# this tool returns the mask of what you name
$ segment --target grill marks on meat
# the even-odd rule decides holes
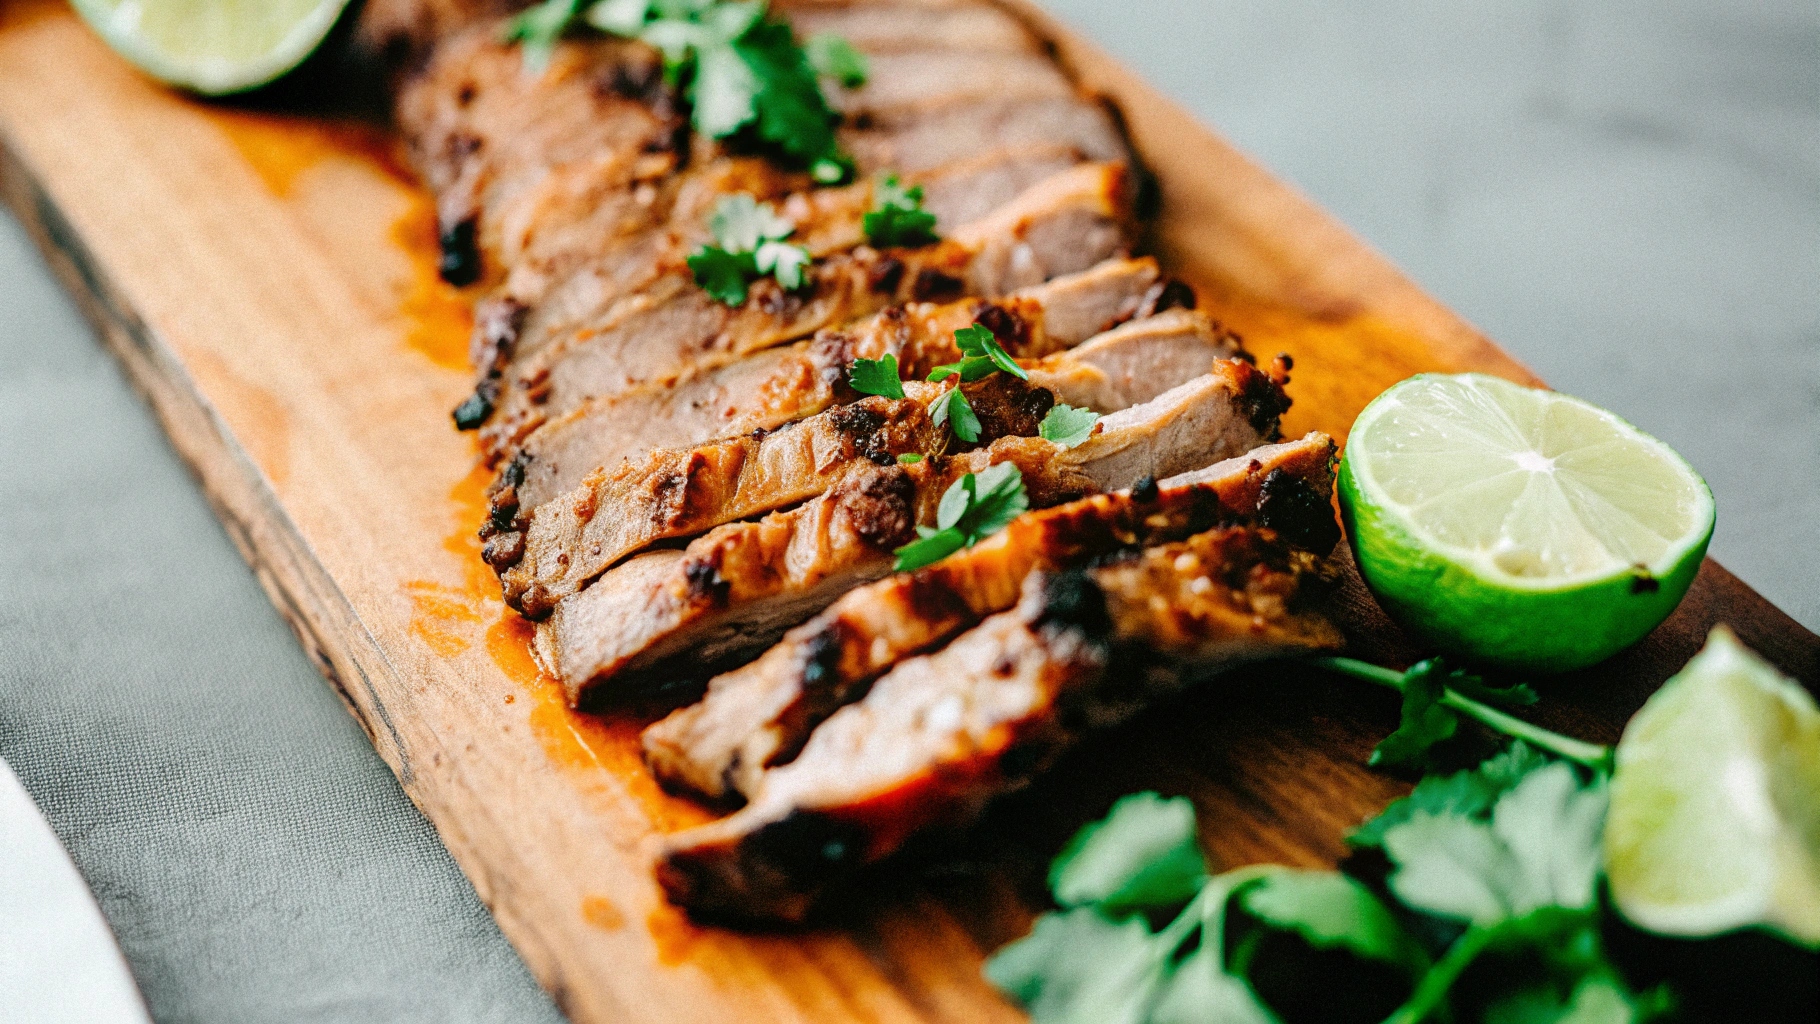
[[[791,759],[818,722],[864,693],[871,681],[895,663],[945,641],[987,615],[1010,608],[1026,575],[1080,564],[1130,548],[1177,539],[1225,522],[1259,518],[1270,481],[1296,480],[1312,494],[1331,494],[1334,444],[1326,435],[1312,434],[1299,441],[1262,448],[1155,487],[1101,494],[1022,516],[997,535],[937,563],[852,590],[755,661],[713,679],[705,699],[647,728],[643,738],[646,760],[664,783],[720,800],[750,794],[766,769]]]
[[[707,645],[721,658],[759,648],[848,589],[888,572],[893,544],[855,544],[827,531],[845,521],[871,518],[869,506],[839,488],[758,523],[727,524],[689,545],[687,561],[671,561],[667,577],[649,568],[671,558],[665,551],[637,556],[578,593],[560,599],[551,618],[540,626],[540,650],[575,698],[626,674],[629,687],[642,688],[647,677],[704,675],[704,667],[670,655]],[[1181,418],[1178,406],[1166,404],[1077,448],[1065,449],[1037,437],[1013,436],[961,455],[929,458],[901,470],[915,484],[914,523],[933,527],[942,494],[965,474],[1007,461],[1019,466],[1032,505],[1038,508],[1172,474],[1180,468],[1246,450],[1250,445],[1224,448],[1217,427],[1202,437],[1177,434],[1169,447],[1147,447],[1155,462],[1134,462],[1130,437]],[[1188,405],[1228,404],[1225,419],[1243,422],[1241,411],[1219,390],[1201,390],[1177,396]],[[727,589],[691,588],[692,567],[712,563]],[[643,611],[617,619],[600,610],[623,603]],[[737,580],[729,574],[727,550],[742,551]],[[1115,467],[1097,465],[1097,458],[1116,462]],[[738,624],[738,632],[721,627],[726,621]],[[609,625],[611,636],[590,632]]]
[[[1298,594],[1313,568],[1312,556],[1288,548],[1269,530],[1228,526],[1143,552],[1132,559],[1096,568],[1028,576],[1016,608],[985,620],[937,652],[903,661],[879,679],[864,698],[841,709],[815,730],[798,759],[764,773],[752,803],[727,818],[669,837],[657,874],[668,898],[701,918],[761,922],[800,921],[810,913],[821,894],[896,851],[920,831],[966,826],[997,796],[1021,787],[1088,730],[1115,724],[1193,680],[1249,660],[1339,648],[1343,640],[1331,622],[1298,608]]]
[[[571,492],[532,511],[523,525],[523,551],[516,563],[497,562],[507,603],[532,618],[543,618],[559,599],[575,592],[618,560],[656,541],[687,536],[813,497],[829,488],[858,459],[888,464],[899,454],[932,452],[939,438],[924,407],[918,401],[872,398],[792,424],[771,434],[755,434],[685,449],[663,450],[590,477]]]

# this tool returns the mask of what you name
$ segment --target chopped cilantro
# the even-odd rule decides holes
[[[962,390],[957,385],[937,401],[932,411],[932,420],[937,429],[947,422],[955,437],[964,442],[971,443],[979,441],[982,425]]]
[[[888,176],[874,188],[874,209],[863,216],[863,229],[870,243],[878,247],[919,247],[929,245],[939,240],[934,230],[936,216],[922,209],[924,191],[920,185],[904,189],[896,176]]]
[[[977,474],[968,473],[946,490],[938,507],[936,528],[918,526],[919,539],[897,549],[895,571],[908,571],[928,565],[999,531],[1028,508],[1028,498],[1020,470],[1014,463],[999,463]]]
[[[910,465],[918,463],[923,460],[923,455],[916,453],[901,453],[896,458],[898,463],[904,465]]]
[[[897,361],[894,355],[888,353],[880,360],[856,359],[849,370],[848,379],[850,385],[856,392],[896,399],[905,398]]]
[[[1039,425],[1039,436],[1065,448],[1074,448],[1091,437],[1100,418],[1098,413],[1058,403],[1051,408]]]
[[[806,283],[806,269],[812,259],[804,248],[783,241],[794,231],[794,224],[777,214],[770,204],[760,204],[744,193],[721,198],[710,218],[709,227],[716,244],[702,246],[686,260],[697,284],[718,301],[734,306],[745,303],[750,282],[764,276],[773,276],[784,289],[797,290]]]
[[[525,68],[539,74],[547,68],[557,42],[575,19],[583,0],[546,0],[541,3],[521,11],[508,22],[504,37],[507,42],[520,42]]]

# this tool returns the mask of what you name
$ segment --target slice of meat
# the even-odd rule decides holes
[[[687,372],[705,370],[870,313],[898,300],[950,300],[966,295],[996,296],[1092,266],[1125,250],[1128,213],[1125,172],[1121,165],[1082,165],[1045,180],[990,217],[963,227],[939,244],[921,249],[880,252],[865,246],[813,264],[805,290],[788,293],[767,278],[754,284],[747,303],[731,308],[706,295],[685,273],[668,274],[650,287],[615,304],[612,312],[514,364],[499,409],[482,433],[482,445],[493,460],[509,456],[534,429],[595,399],[618,394],[643,383],[671,381]]]
[[[1132,559],[1102,567],[1028,576],[1016,608],[987,619],[936,653],[904,660],[877,681],[862,700],[841,709],[815,730],[798,759],[765,773],[752,802],[733,816],[668,837],[656,872],[667,897],[699,918],[757,922],[802,921],[822,894],[892,854],[919,832],[970,825],[994,798],[1024,785],[1089,730],[1115,724],[1193,680],[1248,661],[1338,649],[1344,641],[1329,620],[1299,607],[1302,586],[1315,569],[1313,556],[1287,548],[1268,530],[1229,526],[1146,551]]]
[[[868,54],[868,79],[855,89],[824,81],[824,91],[831,107],[849,121],[859,118],[882,119],[907,112],[962,105],[986,99],[995,101],[1076,97],[1075,87],[1047,55],[1036,51],[997,52],[986,57],[965,49],[922,49],[910,51],[887,51]]]
[[[970,104],[873,117],[841,127],[837,133],[842,148],[867,173],[888,168],[907,173],[945,164],[968,156],[1034,144],[1065,145],[1093,161],[1127,161],[1132,157],[1114,117],[1102,104],[1072,95],[1036,98],[986,97]]]
[[[1012,16],[988,3],[955,3],[933,4],[868,2],[852,3],[802,2],[774,2],[771,9],[790,22],[800,39],[827,33],[844,39],[863,52],[878,53],[925,49],[948,49],[981,54],[1040,52],[1040,42]]]
[[[1054,394],[1059,402],[1108,413],[1150,401],[1169,389],[1207,372],[1216,361],[1229,358],[1242,351],[1238,338],[1201,313],[1189,310],[1173,310],[1134,321],[1101,334],[1077,347],[1026,365],[1032,382]]]
[[[850,495],[839,489],[757,523],[730,523],[691,543],[680,561],[663,552],[637,556],[631,560],[669,561],[668,575],[653,574],[642,564],[623,573],[612,569],[587,589],[559,600],[538,641],[542,657],[575,700],[612,680],[616,692],[642,692],[650,683],[702,677],[722,662],[763,646],[842,591],[885,574],[892,563],[892,550],[910,538],[874,531],[868,544],[852,543],[844,532],[826,532],[848,520],[875,519],[870,502],[846,507]],[[1250,443],[1229,447],[1229,435],[1215,425],[1204,438],[1177,433],[1169,443],[1146,448],[1157,460],[1148,466],[1132,460],[1130,437],[1181,417],[1178,406],[1157,405],[1148,419],[1136,419],[1072,450],[1035,437],[1005,437],[978,451],[891,468],[914,483],[913,524],[933,526],[941,497],[956,480],[1004,461],[1018,465],[1032,506],[1040,508],[1220,459],[1252,448]],[[1229,420],[1244,418],[1231,393],[1207,389],[1177,396],[1199,407],[1226,402]],[[629,604],[642,610],[633,617],[613,611]],[[1095,453],[1117,467],[1098,466]],[[1196,421],[1211,424],[1215,417],[1197,416]]]
[[[519,451],[517,498],[529,510],[574,487],[590,471],[658,448],[681,447],[779,426],[858,396],[843,393],[846,374],[855,359],[895,356],[905,377],[920,378],[935,366],[959,359],[952,332],[979,320],[995,325],[1001,342],[1014,356],[1039,355],[1074,345],[1134,314],[1158,280],[1154,260],[1116,260],[1015,293],[997,302],[982,300],[891,307],[867,320],[792,345],[766,350],[669,384],[649,384],[588,403],[534,431]],[[1078,366],[1062,362],[1032,365],[1033,378],[1062,387],[1062,400],[1077,405],[1090,388],[1096,397],[1137,394],[1111,353],[1120,346],[1089,345],[1097,353]],[[1120,405],[1092,405],[1107,412]],[[1195,370],[1204,372],[1211,356]]]
[[[1268,446],[1147,489],[1101,494],[1022,516],[997,535],[930,566],[851,590],[754,662],[712,679],[705,699],[647,728],[643,738],[647,761],[663,782],[720,800],[749,793],[765,770],[794,756],[813,727],[837,709],[862,695],[872,679],[901,659],[942,643],[985,616],[1009,608],[1028,573],[1080,564],[1127,548],[1178,539],[1221,522],[1269,517],[1264,490],[1266,480],[1293,478],[1310,494],[1331,495],[1334,443],[1326,435],[1312,434],[1300,441]]]

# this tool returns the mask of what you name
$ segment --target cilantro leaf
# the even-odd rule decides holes
[[[1014,463],[999,463],[977,474],[967,473],[945,491],[939,505],[936,528],[918,527],[920,539],[897,549],[894,571],[909,571],[932,563],[999,531],[1028,508],[1028,498],[1020,471]]]
[[[693,274],[695,282],[716,300],[730,306],[738,306],[746,301],[748,294],[748,282],[758,275],[750,254],[733,253],[717,247],[704,246],[687,258],[686,263]]]
[[[1073,448],[1083,443],[1092,435],[1101,415],[1095,412],[1058,403],[1051,408],[1039,425],[1039,436],[1065,448]]]
[[[730,135],[755,119],[756,115],[755,102],[761,88],[759,80],[740,53],[731,45],[709,46],[697,52],[694,76],[689,88],[689,98],[693,106],[692,118],[696,129],[711,137],[720,138]]]
[[[1218,948],[1204,943],[1182,961],[1163,987],[1148,1019],[1149,1024],[1278,1024],[1278,1018],[1264,1007],[1246,981],[1227,972],[1219,961]]]
[[[964,356],[989,359],[998,369],[1024,380],[1028,380],[1028,373],[1003,349],[989,328],[976,323],[955,331],[955,340]]]
[[[1350,877],[1334,872],[1283,870],[1268,875],[1239,894],[1240,902],[1247,912],[1267,924],[1296,933],[1316,949],[1341,949],[1358,957],[1413,969],[1427,967],[1425,955],[1377,897]]]
[[[1081,828],[1053,863],[1047,879],[1057,903],[1065,907],[1095,905],[1113,915],[1178,906],[1192,897],[1208,872],[1197,842],[1194,805],[1185,798],[1164,799],[1152,791],[1127,796],[1115,803],[1106,818]]]
[[[1162,981],[1169,952],[1139,917],[1114,922],[1090,907],[1067,912],[1042,915],[1026,938],[1006,946],[985,963],[985,976],[1002,992],[1026,1006],[1033,1024],[1143,1024],[1154,993]]]
[[[905,397],[896,357],[888,352],[881,360],[856,359],[849,370],[848,379],[850,386],[857,392],[897,399]],[[901,455],[899,461],[904,461]]]
[[[803,247],[778,241],[766,241],[759,246],[755,254],[755,264],[760,275],[770,275],[786,290],[795,291],[801,289],[807,281],[806,270],[811,261],[811,256]]]
[[[1504,751],[1488,759],[1477,768],[1464,770],[1446,776],[1428,775],[1421,779],[1409,795],[1392,803],[1376,817],[1366,822],[1348,836],[1348,842],[1357,847],[1379,847],[1387,830],[1421,812],[1468,817],[1486,817],[1499,796],[1514,786],[1530,773],[1554,762],[1526,743],[1515,741]]]
[[[833,79],[846,88],[856,88],[864,84],[870,74],[867,59],[844,38],[824,33],[809,37],[803,48],[809,62],[818,75]]]
[[[896,549],[893,571],[898,572],[911,571],[934,563],[967,546],[965,536],[958,530],[950,528],[930,532],[920,538]]]
[[[962,441],[970,443],[978,441],[982,425],[961,389],[957,386],[952,389],[936,403],[932,411],[932,421],[937,428],[947,423],[955,436]]]
[[[922,209],[924,191],[920,185],[904,189],[896,176],[887,176],[874,190],[875,208],[863,216],[863,229],[870,243],[878,247],[919,247],[931,244],[939,240],[934,230],[936,216]]]
[[[763,242],[786,239],[793,233],[795,224],[779,215],[769,203],[760,203],[750,194],[738,193],[719,199],[709,218],[709,229],[718,245],[732,252],[752,253],[756,251]]]
[[[591,26],[602,32],[623,37],[634,37],[643,29],[651,13],[652,0],[599,0],[588,7],[583,19]]]
[[[896,457],[899,464],[906,465],[916,464],[923,460],[923,455],[916,453],[901,453]]]
[[[1383,832],[1382,845],[1394,868],[1388,882],[1391,891],[1408,906],[1484,927],[1546,907],[1586,909],[1594,902],[1607,793],[1602,775],[1582,784],[1569,764],[1558,762],[1533,771],[1496,800],[1488,821],[1462,815],[1419,811]]]
[[[820,83],[802,48],[798,46],[788,23],[761,19],[732,44],[760,82],[754,101],[757,135],[796,160],[810,164],[839,155],[833,127],[837,119],[820,90]]]
[[[945,364],[933,368],[926,378],[929,382],[939,382],[951,376],[959,375],[963,383],[971,383],[995,372],[996,368],[990,359],[983,357],[968,357],[955,363]]]

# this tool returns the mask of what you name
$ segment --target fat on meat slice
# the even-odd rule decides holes
[[[837,711],[817,728],[796,760],[765,772],[749,805],[730,816],[666,838],[655,873],[667,897],[700,919],[771,923],[803,920],[823,894],[900,849],[918,833],[967,827],[995,798],[1024,786],[1088,731],[1116,724],[1194,681],[1245,662],[1340,649],[1344,639],[1331,621],[1305,606],[1304,585],[1319,574],[1316,556],[1290,548],[1268,529],[1234,526],[1209,531],[1095,568],[1031,574],[1014,609],[989,617],[936,652],[902,661],[878,679],[864,698]]]
[[[654,688],[684,692],[675,681],[701,679],[718,666],[765,645],[841,592],[889,572],[894,548],[913,539],[912,526],[934,524],[941,496],[964,475],[1005,461],[1018,465],[1031,505],[1039,508],[1175,473],[1251,449],[1262,437],[1251,432],[1238,383],[1177,393],[1149,405],[1149,411],[1070,450],[1032,436],[1005,436],[982,449],[952,457],[931,457],[910,466],[864,467],[858,481],[755,523],[730,523],[693,542],[682,552],[658,551],[636,556],[581,591],[561,598],[537,636],[540,655],[576,702],[589,694],[642,694]],[[1162,430],[1185,419],[1208,428],[1200,436],[1176,431],[1166,445],[1136,446],[1128,436]],[[1231,362],[1207,376],[1235,382],[1258,372],[1243,362]],[[1131,458],[1132,450],[1148,451],[1154,461],[1144,464]],[[1185,416],[1182,405],[1198,407],[1202,412]]]
[[[618,301],[604,318],[512,365],[499,407],[481,433],[483,448],[494,461],[510,456],[534,429],[589,402],[646,383],[671,381],[875,312],[895,302],[953,300],[968,295],[994,297],[1086,268],[1125,251],[1130,217],[1124,165],[1083,164],[1045,180],[987,218],[964,226],[936,245],[919,249],[879,251],[864,246],[813,264],[804,290],[793,294],[767,278],[755,283],[745,304],[731,308],[710,297],[684,273],[666,275],[647,289]]]
[[[853,360],[896,357],[903,377],[918,380],[936,366],[960,359],[953,332],[976,322],[988,324],[1007,351],[1020,358],[1053,354],[1155,306],[1163,291],[1153,259],[1117,259],[996,300],[971,299],[949,304],[916,303],[891,307],[853,325],[821,331],[814,339],[763,351],[666,385],[648,384],[586,404],[533,432],[516,455],[517,499],[523,508],[534,508],[575,486],[589,472],[658,448],[681,447],[779,426],[857,397],[844,384]],[[1089,356],[1078,362],[1030,363],[1033,380],[1055,392],[1061,401],[1107,411],[1155,396],[1130,397],[1141,392],[1141,380],[1126,370],[1135,358],[1118,356],[1121,346],[1088,342]],[[1205,370],[1215,356],[1208,355],[1192,371],[1168,378],[1171,385]],[[1158,379],[1170,369],[1151,366]]]
[[[767,769],[792,759],[816,724],[863,693],[872,680],[898,661],[942,643],[984,617],[1011,607],[1023,579],[1032,571],[1053,571],[1138,546],[1177,540],[1225,521],[1268,522],[1298,546],[1325,555],[1338,538],[1330,505],[1334,441],[1318,432],[1297,441],[1266,446],[1148,488],[1112,491],[1021,516],[996,535],[932,565],[850,590],[752,663],[713,678],[703,699],[647,728],[642,739],[647,762],[665,784],[723,801],[749,794]]]

